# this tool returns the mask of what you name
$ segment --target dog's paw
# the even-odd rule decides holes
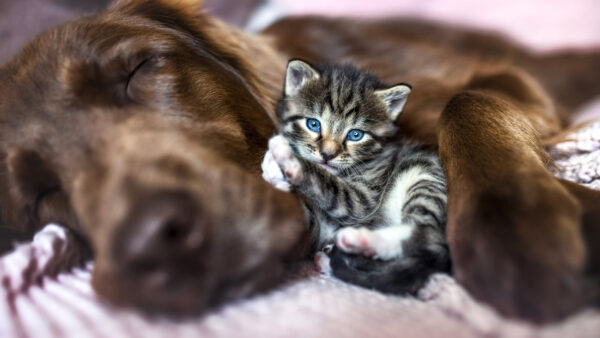
[[[276,135],[269,140],[269,151],[272,155],[274,160],[279,166],[286,180],[293,185],[298,185],[303,180],[304,176],[301,163],[292,153],[292,150],[287,140],[282,135]]]
[[[266,152],[265,156],[261,165],[263,178],[277,189],[288,192],[291,190],[291,184],[287,180],[283,174],[281,169],[275,160],[270,150]]]
[[[323,274],[327,274],[327,275],[331,274],[330,258],[329,257],[324,251],[320,251],[316,253],[316,254],[314,259],[316,270]]]

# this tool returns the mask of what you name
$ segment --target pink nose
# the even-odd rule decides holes
[[[335,157],[335,154],[326,153],[322,151],[321,154],[321,156],[324,162],[327,162]]]
[[[326,162],[336,157],[339,152],[339,146],[334,142],[325,140],[322,145],[320,152],[322,159]]]

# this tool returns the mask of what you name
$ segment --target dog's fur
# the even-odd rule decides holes
[[[438,145],[449,181],[448,234],[456,278],[477,297],[492,304],[504,314],[544,321],[563,317],[590,301],[584,272],[598,272],[598,220],[598,193],[553,178],[546,168],[551,165],[540,141],[559,132],[575,109],[597,94],[600,87],[600,53],[566,53],[536,56],[493,35],[460,30],[416,21],[355,22],[308,17],[284,20],[267,29],[264,36],[248,36],[202,14],[196,1],[122,0],[103,13],[64,25],[39,37],[0,70],[0,205],[11,224],[32,231],[53,220],[69,227],[92,245],[95,253],[94,285],[100,294],[117,303],[153,311],[188,313],[269,288],[277,281],[285,263],[302,255],[306,237],[298,202],[290,195],[273,190],[259,175],[259,164],[268,139],[274,132],[274,104],[280,95],[286,59],[294,56],[315,62],[350,61],[391,83],[407,81],[416,88],[399,122],[403,132],[425,143]]]

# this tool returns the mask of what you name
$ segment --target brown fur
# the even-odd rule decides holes
[[[286,59],[296,56],[313,62],[349,61],[391,83],[406,81],[415,88],[398,123],[405,134],[438,147],[446,169],[449,190],[448,233],[456,276],[475,296],[495,306],[504,314],[542,321],[561,318],[588,302],[584,266],[596,266],[598,252],[589,236],[598,236],[595,202],[600,194],[557,181],[545,168],[550,164],[540,139],[559,133],[572,111],[596,94],[600,77],[600,53],[536,56],[496,36],[408,20],[354,22],[307,17],[282,21],[267,29],[265,36],[248,36],[202,14],[193,1],[120,1],[104,13],[67,24],[37,38],[0,71],[0,203],[10,222],[32,232],[48,221],[60,221],[89,240],[95,252],[94,285],[99,293],[116,303],[156,311],[187,313],[268,288],[276,282],[285,262],[301,254],[305,237],[298,202],[290,195],[273,190],[259,175],[259,165],[268,138],[275,132],[274,105],[280,96]],[[559,70],[557,77],[548,76],[542,71],[547,64]]]

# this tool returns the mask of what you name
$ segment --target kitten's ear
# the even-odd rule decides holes
[[[284,90],[286,96],[295,96],[300,90],[307,82],[312,80],[316,80],[320,78],[320,73],[307,63],[298,59],[294,59],[288,62],[285,81]]]
[[[392,87],[384,89],[375,90],[374,92],[383,102],[386,106],[389,115],[392,120],[396,120],[403,108],[411,91],[411,86],[407,84],[399,84]]]

